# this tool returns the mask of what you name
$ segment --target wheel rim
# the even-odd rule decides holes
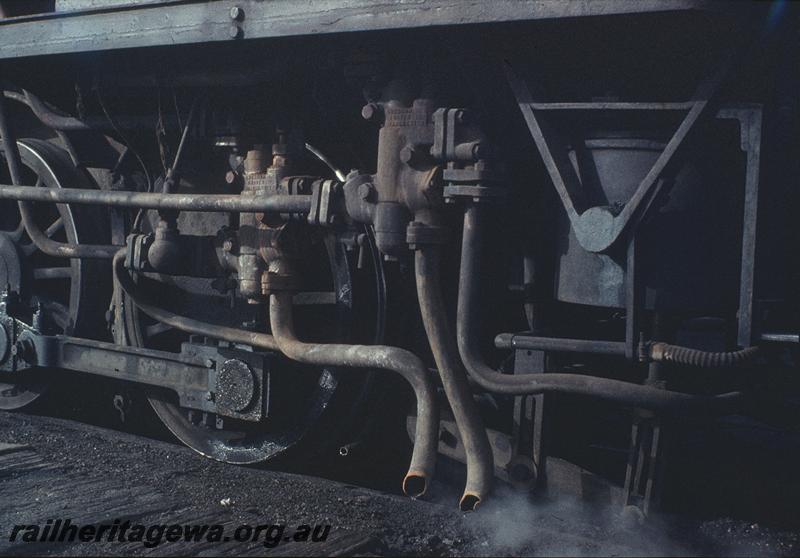
[[[89,307],[97,307],[97,301],[90,300],[91,295],[99,299],[100,292],[93,290],[92,295],[82,279],[88,271],[98,272],[96,280],[103,282],[96,262],[91,263],[76,259],[55,258],[43,254],[31,241],[23,227],[16,202],[6,200],[0,206],[0,288],[10,287],[26,302],[38,301],[48,319],[45,323],[50,333],[78,334],[92,336],[90,329],[96,325]],[[92,184],[86,175],[74,167],[67,152],[43,140],[27,139],[18,142],[23,168],[23,183],[38,187],[59,188],[71,187],[91,188]],[[34,204],[32,213],[37,225],[53,240],[75,244],[90,242],[99,237],[100,227],[79,210],[63,204]],[[0,381],[0,409],[9,410],[19,409],[36,401],[46,390],[48,383],[42,373],[25,372],[33,381],[17,382]],[[5,170],[5,154],[0,150]],[[18,261],[18,274],[13,268]]]

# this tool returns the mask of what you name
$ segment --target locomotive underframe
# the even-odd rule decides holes
[[[391,83],[382,97],[369,98],[361,116],[380,125],[375,174],[357,170],[345,175],[315,148],[280,129],[271,148],[249,141],[217,138],[217,146],[231,146],[227,184],[240,184],[240,194],[179,193],[186,165],[184,154],[196,109],[208,100],[196,95],[173,160],[151,192],[132,191],[123,183],[110,189],[40,188],[23,185],[16,133],[8,111],[9,100],[27,106],[44,126],[56,132],[76,164],[117,169],[129,150],[118,155],[98,125],[54,111],[29,90],[8,88],[0,99],[0,135],[13,184],[0,185],[0,199],[17,201],[26,233],[43,252],[55,257],[113,259],[117,302],[123,292],[143,314],[195,336],[176,353],[45,332],[46,310],[18,305],[18,293],[7,291],[0,313],[0,366],[14,379],[42,366],[76,370],[168,389],[176,393],[180,407],[256,423],[269,416],[272,369],[280,355],[311,366],[394,371],[411,383],[417,399],[417,415],[410,430],[416,444],[403,490],[412,495],[424,494],[437,449],[467,462],[467,485],[460,506],[473,510],[488,493],[496,468],[504,470],[506,478],[524,489],[546,488],[545,393],[562,393],[595,397],[635,409],[622,502],[646,513],[657,498],[662,417],[689,412],[732,413],[748,404],[742,392],[694,394],[666,389],[665,363],[697,368],[727,368],[756,361],[762,343],[798,343],[795,331],[775,330],[757,316],[755,286],[762,134],[762,105],[753,103],[719,103],[716,94],[742,54],[732,50],[708,72],[689,101],[548,101],[507,63],[502,68],[582,250],[596,254],[620,253],[624,272],[624,340],[568,337],[550,334],[531,320],[529,332],[497,333],[495,348],[514,352],[512,373],[500,372],[482,357],[480,276],[487,216],[511,196],[498,145],[470,109],[437,104],[429,96],[393,96]],[[668,344],[660,336],[644,295],[639,228],[661,205],[690,149],[702,150],[711,120],[735,121],[744,164],[741,193],[742,205],[735,346],[712,350]],[[382,345],[382,334],[370,345],[297,340],[292,311],[303,299],[339,298],[341,293],[307,292],[302,265],[315,234],[330,234],[362,251],[369,240],[360,227],[374,233],[374,246],[388,262],[413,260],[422,323],[454,422],[438,421],[434,384],[422,360],[405,348]],[[0,20],[0,27],[19,39],[0,45],[0,56],[36,55],[163,44],[165,32],[177,42],[237,41],[299,33],[292,4],[252,2],[165,3],[63,14],[32,15]],[[607,117],[687,112],[631,198],[620,207],[587,204],[569,146],[551,119],[565,113]],[[428,2],[431,12],[420,15],[364,3],[315,15],[328,32],[449,24],[460,23],[570,17],[711,7],[693,3],[502,3],[487,20],[483,9]],[[147,298],[131,277],[144,274],[211,279],[221,293],[231,293],[261,314],[250,328],[217,325],[171,313]],[[30,202],[99,206],[113,209],[157,210],[152,232],[134,226],[103,246],[53,242],[32,222]],[[548,363],[553,353],[615,357],[647,372],[642,384],[588,373],[564,372]],[[501,434],[485,429],[472,392],[482,391],[514,397],[511,451],[497,451]],[[450,321],[440,270],[455,233],[447,204],[463,209],[456,317]],[[169,8],[182,31],[155,25],[136,35],[116,37],[114,43],[91,26],[149,20]],[[202,235],[182,231],[184,212],[215,212],[234,215],[236,224]],[[295,164],[305,147],[332,169],[335,178],[302,174]],[[46,25],[50,19],[64,24],[56,41],[25,42],[31,27]],[[541,303],[538,294],[524,293],[531,309]],[[365,12],[372,15],[368,28],[356,23]],[[455,444],[442,431],[457,435]]]

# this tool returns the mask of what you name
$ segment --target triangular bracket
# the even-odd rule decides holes
[[[507,61],[504,65],[508,81],[581,246],[589,252],[605,252],[637,227],[660,192],[670,181],[664,180],[680,161],[680,154],[703,117],[709,113],[708,106],[733,63],[735,58],[732,52],[697,88],[690,101],[670,103],[648,102],[546,102],[539,91],[532,92],[527,83],[516,75]],[[569,159],[567,145],[560,139],[556,128],[546,115],[566,111],[681,111],[687,113],[663,150],[626,204],[618,211],[608,207],[590,206],[585,201],[580,180]]]

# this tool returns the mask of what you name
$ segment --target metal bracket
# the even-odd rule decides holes
[[[329,225],[333,222],[335,214],[335,203],[334,199],[336,195],[340,190],[338,182],[334,180],[321,179],[313,182],[311,194],[311,208],[308,214],[307,219],[309,224],[325,226]]]
[[[753,309],[758,205],[762,122],[762,105],[753,104],[722,107],[717,114],[717,119],[735,119],[739,122],[740,148],[746,155],[741,267],[740,276],[737,343],[741,347],[750,347],[753,343]]]
[[[671,185],[662,178],[668,175],[680,161],[680,153],[685,150],[690,138],[696,131],[709,106],[714,95],[736,59],[734,51],[697,88],[690,101],[683,103],[607,103],[543,103],[543,94],[539,91],[532,93],[527,84],[515,74],[507,62],[504,66],[506,76],[550,176],[559,195],[578,240],[583,248],[591,252],[604,252],[637,227],[662,189]],[[682,121],[661,153],[630,199],[618,213],[607,207],[588,207],[582,195],[580,179],[569,161],[566,143],[560,139],[556,129],[541,113],[575,111],[687,111]]]

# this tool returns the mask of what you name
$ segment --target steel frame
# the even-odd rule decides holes
[[[681,161],[681,156],[735,59],[735,53],[731,53],[719,67],[698,86],[691,100],[673,103],[599,102],[542,102],[542,92],[531,93],[529,86],[506,64],[506,76],[576,235],[583,248],[592,252],[602,252],[619,242],[626,242],[626,319],[625,356],[631,360],[639,358],[640,332],[638,321],[643,301],[643,291],[637,267],[637,250],[636,229],[666,182],[663,177]],[[631,198],[616,216],[603,208],[590,208],[583,204],[580,181],[568,158],[566,146],[544,114],[553,111],[688,111],[664,149]],[[753,312],[761,136],[762,108],[756,104],[723,106],[710,115],[716,119],[738,120],[741,147],[746,156],[743,221],[737,343],[744,348],[753,344]],[[595,353],[619,351],[617,343],[589,340],[573,343],[568,340],[500,335],[495,342],[498,347],[519,347],[579,351]]]

